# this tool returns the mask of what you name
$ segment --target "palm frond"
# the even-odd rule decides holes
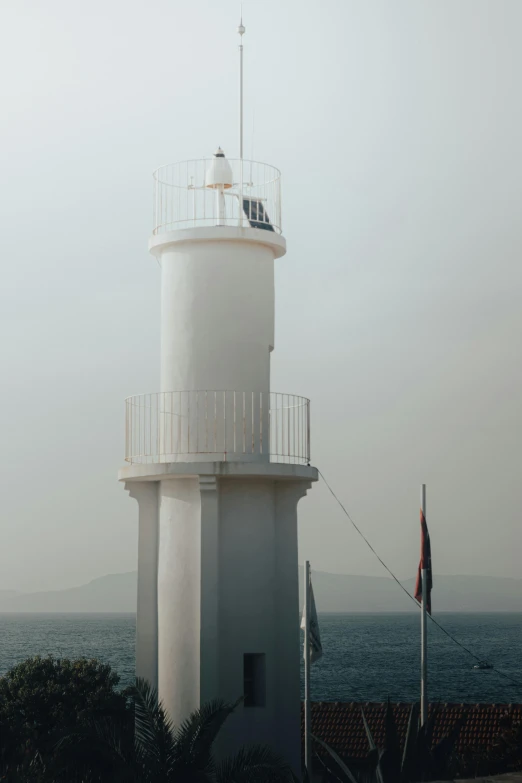
[[[384,751],[380,756],[378,768],[385,783],[395,783],[400,780],[401,772],[401,752],[400,743],[392,707],[389,698],[387,702],[385,721],[385,736]]]
[[[242,699],[233,704],[229,704],[221,700],[217,699],[209,702],[193,712],[180,726],[175,736],[176,749],[177,757],[185,763],[195,764],[197,768],[204,769],[208,767],[211,761],[211,754],[212,746],[218,733],[226,720],[235,709]]]
[[[417,702],[411,705],[401,764],[401,775],[403,780],[409,780],[414,773],[417,747],[417,739],[419,728],[420,704]]]
[[[314,756],[317,760],[318,765],[322,768],[322,777],[323,783],[332,783],[333,780],[336,783],[345,783],[345,779],[331,769],[319,753],[315,753]],[[303,783],[309,783],[310,778],[305,766],[303,776]]]
[[[370,751],[374,751],[377,750],[377,747],[367,721],[363,708],[361,706],[361,712],[364,726],[367,737],[369,743]],[[379,761],[375,770],[378,783],[384,783],[383,775],[381,770],[380,761],[382,755],[379,751]]]
[[[120,781],[136,781],[141,780],[136,773],[132,736],[128,724],[117,722],[109,718],[103,718],[74,729],[66,733],[55,745],[57,766],[63,771],[74,770],[77,774],[86,775],[94,775],[96,779],[101,779],[109,772]]]
[[[339,756],[331,747],[321,740],[315,736],[316,735],[311,734],[312,739],[323,747],[329,754],[336,764],[346,777],[350,783],[357,783],[356,779],[349,768]]]
[[[274,753],[269,747],[256,745],[241,749],[236,755],[225,759],[216,767],[214,776],[216,783],[293,783],[295,778],[290,767],[279,755]]]
[[[161,769],[165,770],[171,767],[176,755],[175,729],[163,706],[159,701],[156,689],[143,679],[138,678],[133,693],[135,708],[135,738],[136,754],[151,772]]]
[[[367,722],[366,716],[365,715],[364,710],[361,706],[361,713],[365,730],[369,744],[370,750],[375,750],[376,746],[372,733]]]

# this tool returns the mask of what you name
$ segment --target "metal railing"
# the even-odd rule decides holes
[[[247,461],[308,464],[310,460],[310,404],[308,399],[296,395],[271,392],[205,391],[176,391],[144,394],[127,398],[125,402],[125,460],[131,463],[162,463],[178,461]]]
[[[154,172],[153,235],[183,228],[221,225],[259,228],[282,233],[281,213],[281,175],[279,170],[270,165],[253,161],[234,159],[227,159],[231,166],[233,174],[233,186],[224,190],[205,187],[206,173],[212,163],[212,159],[200,159],[181,162],[160,167]]]

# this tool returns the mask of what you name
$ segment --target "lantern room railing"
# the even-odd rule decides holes
[[[279,170],[271,165],[247,160],[227,159],[232,171],[232,185],[220,191],[207,186],[207,174],[214,161],[210,159],[191,160],[162,166],[154,172],[153,235],[185,228],[221,225],[239,227],[249,227],[282,233],[281,208],[281,175]]]
[[[310,404],[308,399],[296,395],[270,392],[206,391],[175,391],[144,394],[127,398],[125,422],[125,460],[131,463],[163,463],[179,461],[228,461],[271,462],[293,464],[310,464]]]

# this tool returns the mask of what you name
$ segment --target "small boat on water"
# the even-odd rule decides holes
[[[480,670],[493,669],[493,665],[490,663],[486,661],[479,661],[478,663],[474,664],[472,668],[476,670]]]

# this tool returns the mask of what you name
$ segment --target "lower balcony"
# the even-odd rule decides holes
[[[310,461],[310,401],[304,397],[276,392],[216,391],[203,390],[199,391],[179,391],[144,394],[127,398],[125,402],[125,460],[132,464],[142,464],[201,461],[264,462],[308,465]]]

